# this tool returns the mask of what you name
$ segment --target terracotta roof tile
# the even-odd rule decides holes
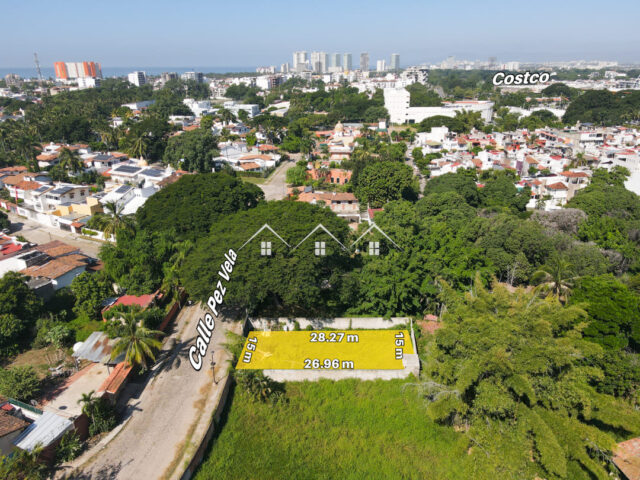
[[[56,257],[67,254],[75,252],[79,250],[78,248],[58,240],[56,240],[43,244],[39,245],[35,248],[42,252],[47,254],[52,257]]]
[[[79,254],[73,254],[54,259],[42,265],[34,265],[19,272],[31,277],[42,277],[52,279],[56,279],[69,272],[79,267],[86,267],[87,263],[87,257]]]
[[[8,413],[4,410],[0,410],[0,438],[4,436],[27,427],[29,423]]]

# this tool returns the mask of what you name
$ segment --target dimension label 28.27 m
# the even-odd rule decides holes
[[[305,331],[275,331],[271,332],[255,331],[249,333],[236,368],[241,369],[288,370],[399,370],[404,368],[404,355],[415,353],[408,330],[321,330]]]

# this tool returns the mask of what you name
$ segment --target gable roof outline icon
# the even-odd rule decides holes
[[[396,247],[399,251],[403,251],[403,249],[394,242],[384,231],[373,222],[372,221],[368,229],[356,240],[350,245],[350,248],[357,244],[359,241],[374,229],[375,229],[379,232]]]
[[[243,248],[265,229],[269,230],[272,233],[281,241],[288,247],[291,248],[291,246],[273,229],[267,224],[265,223],[262,227],[251,236],[238,250],[239,251]]]
[[[312,235],[319,229],[323,230],[326,233],[336,242],[340,245],[343,250],[348,251],[348,248],[343,245],[329,230],[320,223],[306,236],[294,247],[293,246],[292,251],[296,249]]]

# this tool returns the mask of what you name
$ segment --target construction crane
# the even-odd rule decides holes
[[[42,93],[44,93],[43,88],[43,79],[39,62],[37,53],[34,53],[34,56],[35,64],[39,80],[39,82],[40,88]]]

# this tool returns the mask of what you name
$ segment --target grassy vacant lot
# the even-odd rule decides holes
[[[257,402],[237,387],[219,436],[215,437],[195,480],[214,479],[441,479],[473,478],[471,459],[467,454],[468,440],[450,428],[438,426],[427,418],[424,405],[412,388],[403,389],[406,381],[368,381],[345,380],[337,382],[324,381],[286,384],[286,401],[275,405]]]

